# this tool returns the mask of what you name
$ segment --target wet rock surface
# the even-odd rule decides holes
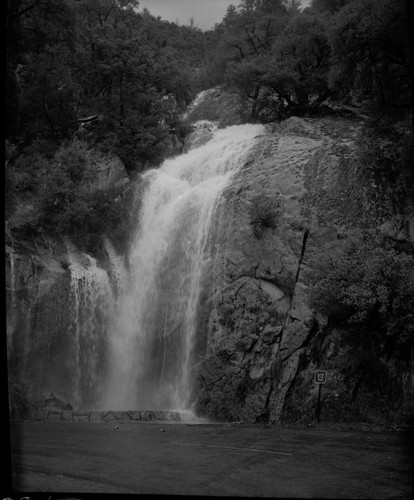
[[[42,406],[46,403],[41,393],[40,387],[50,391],[54,390],[60,392],[61,386],[60,382],[71,379],[71,371],[67,357],[71,340],[64,333],[70,323],[70,312],[67,307],[70,290],[70,282],[62,263],[60,253],[63,249],[57,244],[54,248],[46,247],[33,251],[22,249],[9,249],[8,259],[6,267],[6,295],[8,342],[8,364],[10,376],[12,401],[11,412],[27,411],[27,404]],[[48,377],[51,372],[55,374],[55,387],[48,387]],[[36,385],[38,389],[32,389]]]
[[[249,106],[247,102],[232,92],[222,87],[217,87],[200,92],[194,102],[189,107],[183,118],[187,123],[193,123],[202,120],[208,120],[216,122],[220,128],[232,125],[246,123],[249,112]]]
[[[351,386],[345,384],[341,371],[349,353],[346,346],[339,350],[341,335],[327,334],[325,318],[318,317],[309,306],[312,267],[329,248],[348,231],[370,224],[362,216],[362,210],[357,197],[353,199],[352,159],[355,154],[355,139],[363,121],[333,117],[315,120],[293,117],[278,125],[272,126],[267,136],[260,139],[250,158],[235,176],[225,192],[217,215],[216,232],[212,247],[215,258],[206,301],[201,305],[204,316],[199,334],[205,337],[198,352],[197,410],[210,417],[243,422],[265,422],[296,421],[307,423],[315,421],[318,386],[313,379],[315,369],[328,369],[328,383],[324,391],[323,418],[327,421],[339,421],[345,417],[353,422],[366,417],[360,409],[371,405],[371,419],[381,419],[383,402],[374,401],[376,396],[361,392],[357,405],[347,405],[352,396]],[[325,336],[330,347],[318,345]]]

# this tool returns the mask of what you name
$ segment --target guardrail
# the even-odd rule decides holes
[[[137,410],[127,411],[90,411],[47,409],[33,410],[24,420],[70,421],[73,422],[88,422],[111,421],[171,421],[180,422],[189,420],[182,412],[170,410],[150,411],[141,411]]]

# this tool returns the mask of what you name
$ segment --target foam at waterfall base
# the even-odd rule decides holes
[[[199,417],[195,415],[193,411],[189,410],[176,410],[177,413],[180,417],[181,422],[188,423],[200,424],[205,423],[209,423],[208,419],[204,417]]]

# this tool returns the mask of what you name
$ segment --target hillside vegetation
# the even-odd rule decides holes
[[[220,85],[231,89],[249,105],[242,120],[269,123],[294,115],[316,115],[346,105],[362,107],[370,125],[393,141],[406,142],[407,128],[396,127],[395,123],[410,120],[412,103],[406,0],[313,0],[310,7],[300,12],[298,0],[243,0],[237,5],[230,5],[222,21],[211,30],[202,33],[193,22],[185,27],[154,17],[135,0],[9,0],[7,12],[6,191],[6,215],[10,217],[16,201],[34,192],[42,199],[40,216],[30,228],[31,232],[53,226],[55,232],[67,233],[75,221],[77,229],[90,230],[90,212],[106,208],[87,196],[74,204],[73,199],[83,179],[82,163],[91,150],[120,157],[130,175],[159,164],[165,157],[180,152],[188,127],[179,117],[198,91]],[[404,170],[406,158],[397,149],[393,154],[399,167]],[[73,149],[77,150],[77,173],[70,164]],[[376,158],[374,162],[381,163],[389,159]],[[398,170],[392,176],[401,177]]]

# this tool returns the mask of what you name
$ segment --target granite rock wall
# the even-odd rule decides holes
[[[363,121],[356,118],[331,117],[312,119],[292,117],[279,125],[269,127],[268,134],[260,140],[246,163],[236,175],[226,191],[216,215],[216,232],[212,244],[214,264],[201,305],[197,360],[194,368],[197,378],[197,409],[200,414],[213,418],[249,422],[280,422],[284,420],[307,422],[315,421],[318,387],[313,378],[316,369],[328,370],[328,383],[324,389],[324,410],[321,417],[334,421],[367,418],[360,408],[371,404],[375,420],[383,414],[384,400],[372,406],[376,396],[361,389],[357,402],[350,409],[348,403],[353,397],[353,387],[345,384],[341,369],[349,360],[347,347],[340,347],[345,334],[329,327],[326,319],[312,311],[309,304],[309,294],[312,283],[311,270],[321,256],[349,232],[367,223],[361,216],[361,197],[354,196],[353,158],[356,153],[355,141]],[[387,367],[395,371],[391,360]]]

